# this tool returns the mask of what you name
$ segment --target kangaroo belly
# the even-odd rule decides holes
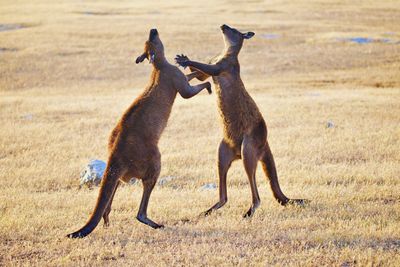
[[[235,146],[240,145],[245,134],[249,134],[256,125],[262,120],[262,116],[253,100],[245,89],[243,84],[239,77],[237,78],[226,75],[227,76],[217,76],[214,80],[218,97],[218,105],[225,139]]]

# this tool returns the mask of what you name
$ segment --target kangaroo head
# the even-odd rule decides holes
[[[231,49],[237,49],[239,52],[243,44],[244,39],[249,39],[255,35],[255,33],[253,32],[249,32],[243,33],[239,31],[236,29],[232,28],[225,24],[220,27],[222,31],[225,44],[226,48]]]
[[[151,29],[150,31],[148,40],[146,41],[144,50],[143,54],[139,56],[136,60],[137,64],[142,62],[145,60],[143,59],[148,59],[150,64],[156,64],[157,62],[161,62],[165,60],[164,51],[164,47],[159,37],[159,35],[157,29]]]

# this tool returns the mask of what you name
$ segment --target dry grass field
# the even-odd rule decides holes
[[[337,0],[301,1],[142,1],[12,1],[0,0],[0,266],[81,266],[234,266],[400,266],[400,1],[341,1]],[[177,97],[168,125],[161,139],[162,167],[161,177],[171,176],[176,179],[154,189],[149,207],[149,217],[167,226],[162,230],[154,230],[135,220],[142,192],[141,184],[122,186],[117,192],[110,217],[111,226],[106,229],[100,224],[89,237],[81,240],[69,240],[64,235],[83,226],[94,206],[99,189],[78,189],[80,172],[91,158],[107,159],[107,139],[118,118],[147,84],[152,66],[146,64],[136,65],[133,60],[141,53],[150,28],[157,27],[165,46],[167,58],[172,62],[175,53],[186,53],[193,59],[205,61],[220,52],[223,46],[219,25],[225,23],[257,34],[245,43],[240,56],[242,79],[262,112],[269,128],[269,141],[274,154],[282,189],[289,197],[310,199],[311,203],[304,208],[281,207],[273,198],[266,178],[259,167],[257,176],[262,205],[251,220],[241,219],[251,202],[250,188],[241,161],[235,162],[228,174],[228,204],[210,217],[198,218],[199,214],[214,204],[218,197],[218,190],[199,190],[204,184],[217,183],[215,160],[221,134],[215,96],[204,93],[188,100]]]

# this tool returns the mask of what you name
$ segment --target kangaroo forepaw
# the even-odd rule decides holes
[[[188,56],[187,56],[183,54],[179,55],[176,55],[176,58],[174,59],[177,59],[185,61],[189,60]]]
[[[207,87],[206,88],[209,94],[212,94],[211,83],[208,83]]]
[[[182,67],[186,68],[188,65],[190,61],[189,59],[186,55],[180,54],[182,55],[176,55],[175,60],[176,63]]]

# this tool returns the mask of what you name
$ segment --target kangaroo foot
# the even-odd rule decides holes
[[[137,216],[138,221],[139,221],[153,228],[153,229],[164,228],[164,225],[155,223],[155,222],[148,218],[147,217]]]
[[[200,216],[202,217],[206,217],[210,215],[211,215],[211,213],[215,210],[211,208],[206,211],[201,213]]]
[[[255,210],[252,208],[250,208],[243,216],[243,218],[251,218],[254,214]]]
[[[200,216],[205,217],[209,216],[212,212],[220,208],[226,204],[227,200],[225,199],[223,199],[216,203],[216,204],[206,211],[200,214]]]

